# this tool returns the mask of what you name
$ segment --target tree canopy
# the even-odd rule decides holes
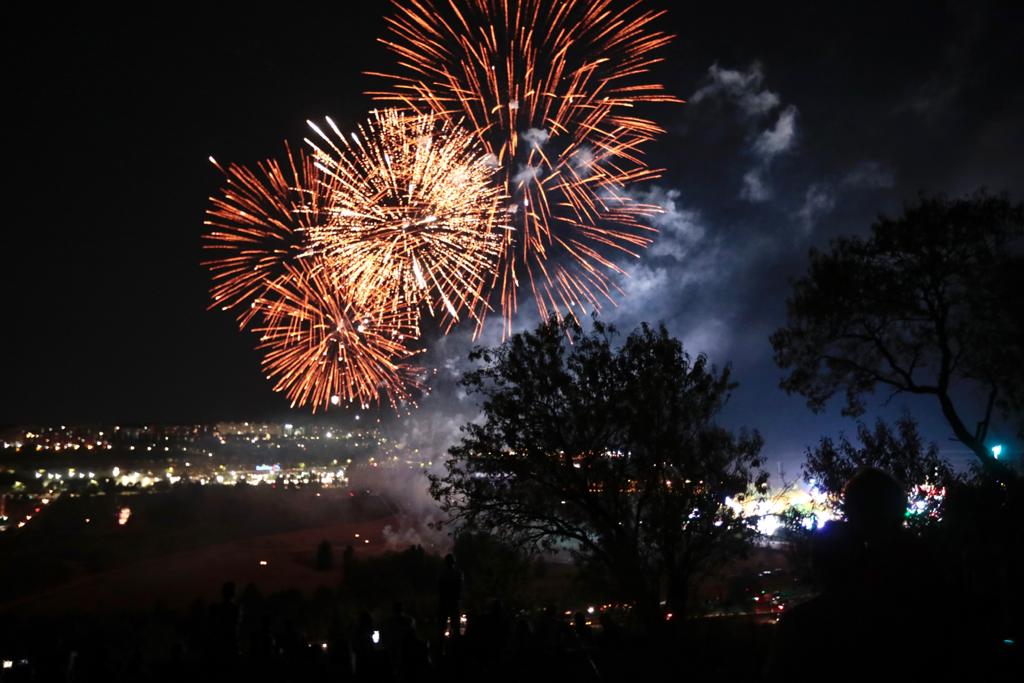
[[[908,415],[904,415],[891,426],[879,418],[872,428],[862,422],[857,425],[857,445],[844,434],[836,440],[824,436],[816,447],[807,449],[803,469],[804,477],[825,492],[834,500],[839,501],[845,483],[860,469],[875,468],[887,472],[908,487],[930,484],[940,485],[951,481],[953,474],[948,464],[939,454],[938,446],[934,443],[926,443],[919,434],[916,422]]]
[[[551,321],[530,332],[517,334],[496,348],[476,348],[470,357],[481,364],[462,379],[469,392],[482,398],[482,419],[464,425],[461,442],[451,448],[444,475],[432,477],[431,491],[458,526],[485,530],[516,543],[571,552],[590,568],[601,567],[619,598],[632,600],[649,615],[656,613],[659,597],[681,612],[691,577],[747,537],[749,527],[723,504],[726,497],[742,493],[766,475],[759,473],[761,438],[756,432],[735,435],[714,422],[733,386],[728,368],[717,371],[703,354],[692,359],[664,327],[641,326],[616,346],[614,328],[596,321],[586,334],[575,321]]]
[[[934,396],[955,437],[972,450],[989,471],[1000,471],[986,444],[995,410],[1000,410],[1024,431],[1024,334],[1018,299],[1024,288],[1024,256],[1020,247],[1024,228],[1024,205],[1011,203],[1007,198],[982,192],[960,199],[923,196],[897,218],[879,217],[868,236],[836,239],[827,252],[811,251],[808,274],[796,281],[788,305],[788,322],[771,336],[777,364],[787,372],[780,384],[787,392],[804,394],[811,408],[820,411],[837,392],[845,392],[845,413],[854,416],[864,413],[866,395],[876,390]]]

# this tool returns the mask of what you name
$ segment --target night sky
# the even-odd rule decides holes
[[[1,424],[72,422],[165,422],[297,416],[262,377],[251,333],[239,334],[231,315],[207,310],[209,275],[200,265],[204,210],[222,180],[206,157],[249,164],[279,153],[283,139],[301,143],[307,120],[330,115],[344,129],[352,128],[371,108],[362,71],[386,67],[390,58],[379,45],[386,2],[320,3],[304,11],[282,4],[275,13],[73,14],[51,11],[5,26],[8,187],[1,282],[6,302]],[[922,190],[960,195],[982,186],[1024,200],[1024,4],[963,2],[737,4],[673,2],[661,25],[678,36],[657,76],[687,102],[649,110],[670,132],[648,151],[654,165],[667,169],[661,180],[633,191],[663,205],[667,212],[655,220],[661,236],[639,261],[622,262],[631,273],[620,307],[601,314],[627,330],[641,321],[663,321],[691,352],[706,352],[717,365],[731,362],[738,387],[723,419],[729,425],[757,427],[766,437],[765,453],[794,474],[804,447],[855,424],[834,407],[818,416],[780,390],[767,336],[783,322],[789,280],[804,272],[808,250],[842,234],[864,233],[878,212],[896,213]],[[439,448],[474,410],[455,384],[471,344],[468,329],[432,343],[427,363],[439,369],[434,392],[400,428]],[[929,436],[956,462],[968,459],[930,402],[879,398],[871,415],[911,409]],[[535,325],[536,316],[520,315],[516,328]]]

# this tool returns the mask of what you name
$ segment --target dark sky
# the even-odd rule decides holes
[[[9,194],[1,281],[7,305],[1,424],[91,421],[181,421],[286,416],[288,403],[263,380],[250,334],[239,334],[230,315],[206,310],[208,275],[200,266],[203,210],[221,180],[206,158],[251,163],[279,152],[282,140],[302,141],[306,119],[329,116],[350,129],[370,108],[361,71],[386,65],[388,57],[373,39],[382,34],[386,2],[372,1],[236,13],[42,14],[5,26]],[[879,211],[894,213],[920,190],[961,194],[982,186],[1024,199],[1024,7],[1018,3],[717,3],[672,3],[662,25],[678,36],[658,77],[689,103],[652,112],[670,131],[650,152],[654,163],[667,169],[661,181],[635,191],[664,205],[658,241],[640,261],[630,263],[622,305],[603,315],[628,329],[641,320],[664,321],[692,352],[706,351],[717,364],[731,362],[740,385],[724,417],[729,424],[757,427],[766,435],[766,453],[794,470],[805,445],[854,425],[834,409],[817,416],[779,390],[767,335],[782,322],[789,280],[804,271],[808,249],[841,234],[864,232]],[[473,411],[453,383],[470,345],[467,331],[434,343],[427,361],[440,368],[436,390],[405,428],[436,442]],[[882,412],[912,409],[926,432],[954,459],[967,457],[950,438],[934,404],[896,398]]]

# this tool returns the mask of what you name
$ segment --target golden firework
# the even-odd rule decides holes
[[[264,351],[263,368],[275,391],[285,392],[293,407],[310,405],[313,411],[333,405],[356,404],[365,407],[385,401],[393,406],[411,399],[411,392],[418,388],[417,369],[406,361],[417,353],[407,346],[419,336],[419,330],[410,324],[410,317],[384,297],[369,298],[356,305],[348,290],[332,276],[328,265],[319,258],[303,262],[283,264],[284,276],[267,283],[267,295],[256,299],[256,309],[261,313],[261,323],[253,329],[260,335],[259,350]]]
[[[641,103],[680,102],[649,78],[650,67],[662,60],[654,55],[673,38],[651,27],[662,12],[642,10],[638,1],[618,10],[612,0],[392,0],[394,11],[388,19],[389,36],[381,42],[399,58],[394,72],[369,74],[388,80],[387,87],[367,93],[376,99],[454,119],[464,119],[500,169],[505,193],[510,196],[515,230],[505,232],[500,265],[492,281],[509,327],[521,278],[528,280],[542,317],[588,307],[600,308],[615,287],[611,272],[622,272],[613,259],[617,253],[634,254],[651,243],[653,231],[641,221],[659,208],[635,202],[625,191],[627,185],[660,175],[645,162],[641,148],[664,130],[634,110]]]
[[[315,168],[313,158],[302,151],[293,153],[286,143],[284,162],[272,159],[259,163],[255,170],[232,163],[225,171],[211,156],[211,161],[227,178],[219,196],[211,197],[205,223],[209,230],[203,237],[203,249],[212,251],[214,257],[202,262],[212,271],[211,308],[239,309],[239,327],[245,327],[256,314],[255,299],[264,295],[269,285],[284,276],[286,265],[304,257],[306,253],[306,230],[328,219],[327,200],[330,190]]]
[[[329,190],[330,220],[307,227],[311,249],[323,257],[339,281],[347,284],[356,305],[383,296],[415,308],[424,305],[453,325],[464,311],[479,320],[488,283],[493,276],[507,221],[504,194],[495,179],[496,170],[471,132],[452,122],[427,114],[413,115],[390,109],[376,112],[357,132],[346,137],[329,117],[325,129],[309,122],[316,135],[306,142],[316,150],[317,168],[321,170]]]

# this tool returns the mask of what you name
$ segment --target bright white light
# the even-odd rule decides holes
[[[773,536],[781,524],[778,516],[770,513],[759,518],[757,522],[757,530],[762,534],[768,536]]]
[[[1002,445],[994,445],[991,450],[994,458],[997,459],[999,458],[1002,452]]]
[[[378,630],[374,630],[371,635],[371,639],[374,644],[379,644],[380,640],[380,631]]]

